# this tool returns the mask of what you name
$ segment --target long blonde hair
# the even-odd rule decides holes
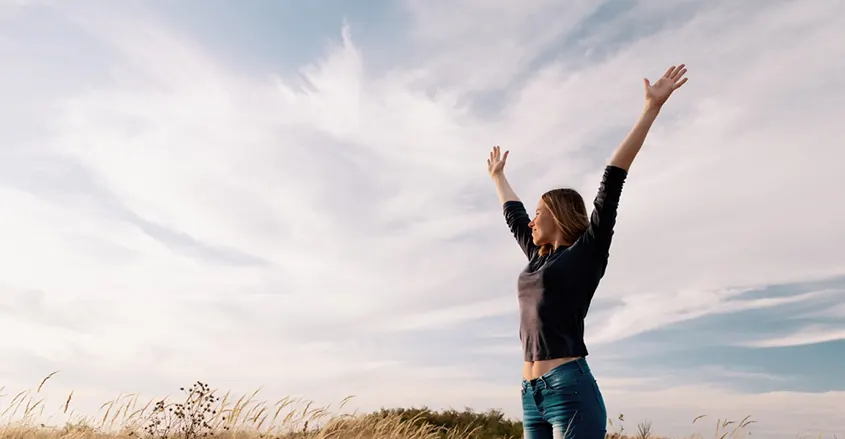
[[[556,223],[563,235],[564,242],[571,245],[585,232],[589,225],[589,220],[587,214],[586,207],[583,198],[576,190],[568,188],[562,188],[549,191],[542,195],[541,199],[549,210]],[[553,249],[553,244],[545,244],[539,250],[539,254],[544,255],[550,253]]]

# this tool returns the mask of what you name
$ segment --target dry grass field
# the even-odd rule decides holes
[[[210,438],[283,439],[498,439],[521,437],[521,425],[515,421],[504,419],[501,413],[444,412],[437,413],[422,409],[399,409],[363,414],[341,414],[346,399],[334,410],[327,407],[318,407],[305,401],[288,399],[271,403],[255,400],[257,393],[235,397],[229,393],[221,394],[202,381],[181,389],[177,397],[166,400],[142,400],[136,395],[125,395],[103,404],[97,416],[86,416],[73,412],[73,391],[57,410],[48,410],[42,397],[42,389],[53,374],[42,381],[36,390],[10,394],[0,386],[0,409],[0,438],[75,439],[189,439]],[[631,431],[621,427],[622,416],[609,422],[609,439],[656,439],[648,422],[641,423]],[[714,438],[723,439],[748,436],[747,427],[754,422],[747,418],[737,422],[718,420],[714,426]]]

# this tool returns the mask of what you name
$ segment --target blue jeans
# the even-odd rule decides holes
[[[605,439],[607,422],[607,413],[601,393],[586,361],[584,358],[568,362],[553,369],[542,376],[531,381],[523,380],[522,392],[524,439]]]

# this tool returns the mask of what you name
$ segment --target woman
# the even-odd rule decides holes
[[[513,191],[504,175],[504,168],[509,152],[501,154],[498,146],[494,147],[488,160],[488,170],[494,182],[509,227],[529,262],[518,278],[518,296],[521,317],[520,334],[524,355],[522,392],[524,439],[605,439],[607,414],[600,391],[585,359],[588,353],[584,341],[584,320],[594,293],[606,269],[620,195],[629,168],[642,145],[650,128],[669,96],[686,82],[684,64],[672,67],[653,85],[645,78],[645,108],[635,126],[612,156],[603,176],[592,214],[588,217],[583,198],[574,189],[554,189],[544,194],[537,205],[534,218],[530,220],[523,205]]]

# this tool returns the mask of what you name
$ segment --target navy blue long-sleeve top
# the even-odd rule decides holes
[[[530,219],[523,204],[518,201],[508,201],[502,206],[508,226],[530,262],[518,276],[518,298],[521,318],[520,335],[525,361],[534,361],[586,356],[588,352],[584,340],[584,323],[591,301],[608,264],[609,252],[620,195],[628,171],[614,166],[606,166],[587,229],[574,243],[567,247],[562,246],[546,255],[539,255],[539,247],[534,244],[529,225]]]

